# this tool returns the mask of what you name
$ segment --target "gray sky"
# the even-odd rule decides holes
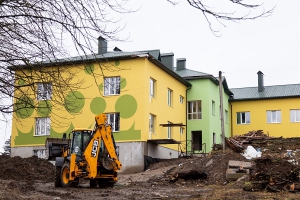
[[[126,25],[124,29],[120,32],[118,36],[124,39],[128,37],[127,42],[117,42],[109,41],[109,50],[111,50],[116,46],[125,51],[160,49],[162,53],[174,52],[175,58],[187,58],[187,68],[218,76],[218,72],[222,71],[227,80],[229,88],[249,87],[257,86],[257,73],[260,69],[265,74],[264,81],[265,85],[279,85],[300,83],[300,63],[299,59],[300,47],[300,11],[300,0],[258,0],[258,2],[264,2],[264,5],[267,9],[276,6],[274,12],[270,17],[236,23],[230,22],[225,22],[226,28],[215,22],[213,24],[215,28],[220,30],[220,37],[217,37],[211,32],[207,23],[201,12],[189,6],[185,0],[178,1],[178,5],[174,6],[167,2],[167,0],[130,0],[126,8],[139,9],[137,12],[113,17],[116,19],[123,18],[116,24],[122,27]],[[11,124],[7,124],[0,121],[0,153],[4,142],[10,137]],[[221,6],[226,9],[226,4]]]
[[[230,22],[225,22],[226,28],[214,21],[214,25],[219,31],[220,37],[214,36],[210,30],[208,24],[200,11],[189,6],[185,0],[181,0],[178,5],[174,6],[169,3],[165,0],[131,0],[132,5],[126,5],[134,9],[140,8],[137,12],[129,14],[123,15],[120,24],[126,24],[125,29],[119,34],[125,38],[129,37],[128,42],[121,43],[115,42],[109,42],[109,47],[114,48],[115,45],[124,51],[159,49],[164,53],[173,52],[176,58],[187,58],[187,68],[211,74],[218,77],[218,71],[222,71],[230,88],[248,87],[257,86],[257,73],[260,69],[264,74],[264,81],[265,85],[276,85],[300,83],[300,63],[299,59],[300,47],[300,11],[300,0],[260,0],[257,2],[264,2],[264,8],[269,9],[276,6],[273,14],[269,17],[248,21],[243,21],[238,23]]]

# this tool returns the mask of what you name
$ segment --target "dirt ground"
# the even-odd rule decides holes
[[[282,192],[269,192],[265,190],[257,192],[243,190],[244,184],[248,180],[228,182],[225,175],[229,160],[233,160],[248,161],[241,155],[230,150],[224,151],[215,151],[209,154],[205,157],[181,158],[168,160],[163,160],[148,167],[148,169],[142,173],[128,174],[119,174],[119,181],[113,188],[89,188],[89,182],[82,180],[77,188],[55,188],[53,183],[54,173],[54,166],[46,160],[40,159],[34,156],[29,158],[11,157],[4,155],[0,155],[0,199],[101,199],[256,199],[300,199],[300,194],[296,192],[280,191]],[[274,157],[280,157],[279,154]]]

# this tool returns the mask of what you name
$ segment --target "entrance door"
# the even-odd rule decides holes
[[[202,151],[202,131],[192,131],[192,143],[193,151]]]

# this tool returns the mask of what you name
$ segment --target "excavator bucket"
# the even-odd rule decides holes
[[[62,152],[63,148],[68,146],[70,141],[70,139],[62,138],[47,138],[45,144],[46,149],[47,149],[49,154],[48,155],[48,160],[55,160],[56,157],[58,157],[62,156]]]

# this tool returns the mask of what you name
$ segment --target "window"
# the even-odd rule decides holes
[[[290,122],[300,122],[300,110],[298,109],[296,110],[290,110]]]
[[[150,97],[155,98],[156,88],[156,80],[155,80],[151,78],[150,79]]]
[[[229,111],[225,110],[225,123],[228,123],[228,112]]]
[[[201,109],[201,101],[199,100],[195,101],[188,102],[188,119],[191,120],[196,119],[200,119],[202,118]]]
[[[180,96],[179,100],[182,105],[184,102],[184,97],[180,95]]]
[[[50,100],[52,95],[52,84],[50,83],[38,83],[37,94],[37,100]]]
[[[172,133],[172,127],[170,126],[168,126],[168,137],[167,135],[168,139],[171,139]],[[168,121],[168,124],[172,124],[173,123]]]
[[[35,135],[35,136],[50,135],[50,118],[46,117],[48,118],[36,118]]]
[[[212,101],[212,115],[215,115],[215,101]]]
[[[120,131],[120,113],[108,113],[106,114],[107,118],[107,123],[111,125],[112,129],[113,132],[117,132]]]
[[[267,123],[280,123],[281,121],[281,111],[279,110],[273,110],[271,111],[267,111]]]
[[[237,124],[250,124],[250,112],[237,112]]]
[[[39,158],[46,159],[47,159],[47,157],[46,150],[44,149],[40,149],[42,150],[33,150],[33,154]]]
[[[155,131],[155,115],[151,114],[149,116],[149,131],[150,133],[154,133]]]
[[[120,94],[120,77],[108,77],[104,78],[104,95],[115,95]]]
[[[184,132],[184,128],[182,127],[180,127],[180,134],[183,134]]]
[[[168,100],[167,98],[168,102],[167,101],[168,105],[168,106],[172,106],[172,95],[173,91],[172,90],[168,88]]]

